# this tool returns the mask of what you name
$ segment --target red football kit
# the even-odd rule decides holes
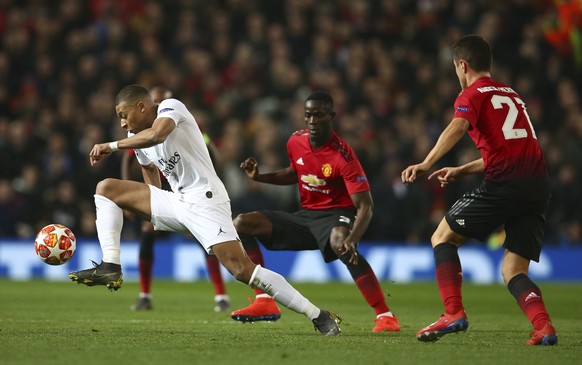
[[[454,105],[455,110],[454,117],[463,118],[470,123],[468,133],[483,156],[485,180],[494,182],[523,181],[545,179],[546,175],[546,164],[534,130],[526,110],[525,104],[517,93],[511,88],[488,77],[483,77],[464,89],[457,98]]]
[[[355,208],[349,195],[370,190],[368,180],[356,155],[349,145],[334,132],[330,140],[323,147],[314,149],[309,142],[309,129],[303,129],[292,134],[287,143],[287,150],[290,162],[290,168],[297,172],[301,205],[303,209],[318,210],[338,208]]]
[[[549,182],[545,160],[523,101],[513,89],[488,77],[484,77],[477,80],[461,92],[455,102],[454,118],[463,118],[469,122],[468,133],[483,157],[484,165],[484,181],[474,190],[463,195],[447,212],[445,219],[453,231],[463,236],[484,240],[501,227],[505,232],[504,255],[510,253],[527,260],[539,261],[546,222],[545,214],[550,200]],[[461,288],[463,279],[457,245],[445,242],[434,247],[437,285],[446,313],[441,319],[418,332],[417,339],[425,341],[433,341],[445,334],[467,330],[468,324],[462,300]],[[544,341],[548,344],[555,344],[557,339],[539,289],[526,274],[517,270],[511,278],[505,278],[508,289],[534,327],[529,344],[534,345]],[[520,267],[510,263],[508,268],[515,267]],[[448,331],[455,326],[456,330]]]

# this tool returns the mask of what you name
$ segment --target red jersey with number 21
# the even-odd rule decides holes
[[[287,150],[290,162],[290,168],[296,172],[298,177],[298,183],[301,205],[303,209],[320,210],[338,208],[355,208],[349,195],[370,190],[368,180],[356,155],[349,145],[334,132],[329,142],[320,148],[314,150],[309,141],[309,132],[306,128],[292,134],[287,143]]]
[[[485,179],[489,181],[500,182],[542,180],[547,177],[545,160],[524,103],[518,94],[511,88],[488,77],[483,77],[464,89],[457,98],[454,105],[455,110],[454,118],[463,118],[470,123],[468,133],[483,157]]]

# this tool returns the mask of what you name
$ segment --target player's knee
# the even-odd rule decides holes
[[[340,257],[343,250],[343,243],[346,238],[350,232],[347,227],[334,227],[330,233],[330,246],[332,250],[336,255],[336,256]]]
[[[245,229],[248,229],[248,221],[247,216],[248,218],[248,213],[241,213],[243,214],[239,214],[234,218],[233,223],[237,232],[247,233]]]
[[[111,199],[113,192],[114,192],[117,185],[118,180],[116,179],[110,178],[106,178],[98,183],[96,187],[96,194],[106,197],[110,199]]]
[[[330,242],[329,246],[331,249],[331,250],[335,255],[338,258],[343,262],[342,257],[344,256],[343,241],[338,241],[334,242],[334,240],[330,240]]]
[[[431,244],[433,248],[437,246],[439,244],[443,242],[440,237],[436,235],[436,233],[431,236]]]
[[[258,212],[252,212],[250,213],[243,213],[239,214],[234,218],[233,223],[238,233],[243,233],[255,236],[263,234],[264,227],[266,222],[261,218],[265,217],[260,213]]]
[[[441,230],[437,229],[432,235],[430,240],[433,248],[437,246],[439,244],[445,242],[447,242],[445,237],[442,233]]]
[[[338,249],[340,248],[336,248],[332,246],[331,245],[332,250],[336,257],[340,259],[340,261],[341,261],[343,262],[342,256],[343,258],[342,252]]]
[[[442,243],[449,243],[459,247],[465,242],[467,241],[467,238],[458,234],[454,232],[449,228],[445,230],[439,228],[435,231],[431,237],[431,243],[433,248]]]

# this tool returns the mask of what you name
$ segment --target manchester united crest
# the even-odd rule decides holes
[[[328,177],[331,176],[332,172],[332,166],[328,163],[327,163],[323,165],[321,169],[324,176],[324,177]]]

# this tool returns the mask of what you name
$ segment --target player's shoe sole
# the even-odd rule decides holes
[[[279,314],[271,314],[259,316],[243,315],[238,314],[240,315],[231,315],[231,318],[237,321],[244,322],[244,323],[248,322],[265,321],[277,321],[282,316]]]
[[[104,285],[111,291],[121,288],[123,281],[123,276],[120,265],[109,263],[104,263],[98,264],[93,262],[94,267],[89,269],[82,270],[69,273],[68,277],[73,281],[87,286]]]

